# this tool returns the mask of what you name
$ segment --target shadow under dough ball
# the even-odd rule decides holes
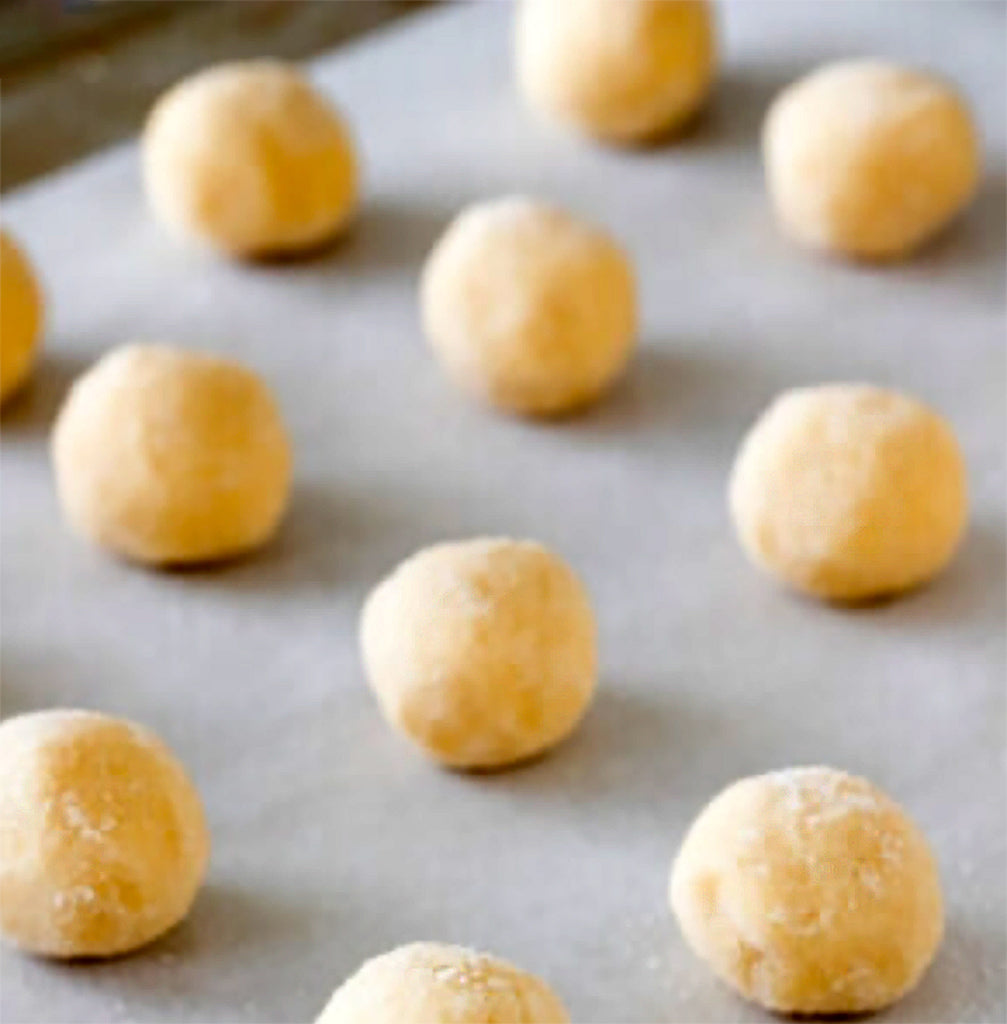
[[[673,864],[670,883],[670,903],[689,946],[720,978],[746,998],[777,1012],[806,1015],[852,1014],[876,1010],[893,1003],[915,986],[935,955],[943,930],[943,902],[936,863],[926,839],[901,807],[866,780],[826,767],[799,767],[743,779],[716,795],[691,826]]]
[[[499,958],[459,947],[429,942],[414,942],[369,960],[335,992],[316,1024],[483,1024],[497,1021],[509,1024],[569,1024],[570,1019],[562,1004],[542,980]]]
[[[643,142],[681,127],[705,103],[715,75],[716,45],[712,7],[703,0],[522,0],[516,13],[515,54],[517,83],[530,107],[583,133],[608,142],[622,144]]]
[[[130,952],[163,934],[186,916],[204,876],[209,854],[209,838],[200,798],[180,763],[151,731],[124,720],[81,710],[51,710],[12,717],[0,724],[0,935],[26,951],[53,958],[104,957]]]
[[[76,532],[126,558],[140,563],[167,566],[203,563],[233,557],[262,546],[275,532],[287,505],[291,478],[291,455],[287,433],[277,407],[265,383],[249,369],[230,360],[162,345],[134,344],[111,351],[75,382],[56,420],[51,443],[58,495],[67,521]]]
[[[361,615],[361,648],[367,676],[387,721],[434,760],[456,768],[491,769],[522,761],[555,745],[575,728],[591,701],[597,678],[596,626],[584,586],[561,559],[537,543],[504,539],[476,539],[435,545],[410,557],[372,591]]]
[[[967,106],[950,84],[935,76],[874,59],[828,64],[785,89],[772,104],[763,128],[763,155],[768,189],[780,223],[791,237],[811,247],[868,260],[896,259],[912,252],[934,235],[970,202],[978,184],[981,160],[978,139]]]
[[[157,102],[148,119],[142,141],[144,176],[148,198],[157,217],[173,234],[201,241],[227,254],[240,257],[283,255],[315,248],[341,231],[357,208],[358,170],[354,144],[340,115],[295,68],[271,59],[223,64],[195,74],[174,86]]]

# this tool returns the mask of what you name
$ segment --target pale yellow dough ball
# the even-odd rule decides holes
[[[588,596],[576,576],[558,557],[537,543],[504,539],[477,539],[436,545],[411,556],[375,588],[367,600],[361,618],[361,648],[367,675],[387,721],[436,761],[459,768],[493,768],[524,760],[556,744],[571,732],[585,712],[594,691],[597,672],[596,627]]]
[[[209,851],[209,838],[200,799],[182,766],[158,738],[145,728],[124,720],[80,710],[53,710],[12,717],[0,724],[0,931],[4,939],[32,953],[55,958],[103,957],[126,953],[148,943],[178,923],[187,914],[205,874]]]
[[[287,254],[316,247],[343,229],[357,205],[358,173],[354,145],[339,114],[295,68],[269,59],[219,65],[194,75],[177,84],[160,99],[149,116],[143,139],[143,165],[148,197],[158,218],[175,234],[200,240],[228,254],[247,257]]]
[[[32,268],[24,254],[6,232],[0,231],[0,402],[5,401],[23,385],[31,370],[42,331],[43,313],[43,299]]]
[[[947,224],[967,204],[975,192],[980,172],[979,142],[967,107],[951,86],[936,76],[876,60],[859,60],[826,65],[788,88],[775,100],[766,119],[763,135],[765,171],[770,195],[783,228],[798,241],[813,247],[863,259],[894,259],[913,251]]]
[[[76,381],[59,414],[51,441],[58,494],[67,520],[78,533],[131,560],[154,565],[176,565],[228,558],[261,546],[274,534],[287,504],[291,477],[291,455],[285,427],[267,386],[252,372],[234,361],[162,345],[136,344],[113,350]]]
[[[522,0],[516,18],[516,66],[519,86],[531,107],[601,140],[618,143],[644,141],[681,126],[704,103],[712,84],[715,68],[715,35],[711,5],[703,0]]]
[[[745,437],[734,464],[729,487],[729,505],[741,544],[754,562],[797,589],[833,601],[859,601],[890,595],[918,585],[934,576],[951,560],[966,527],[968,507],[966,471],[952,428],[941,417],[911,397],[872,386],[835,384],[791,390],[778,397]]]
[[[701,813],[689,830],[671,868],[670,902],[688,945],[721,979],[745,997],[775,1011],[791,1014],[854,1014],[888,1006],[914,987],[933,958],[943,931],[942,896],[936,863],[924,835],[896,803],[866,780],[830,768],[806,766],[744,779],[723,790]]]
[[[552,206],[525,197],[509,197],[471,206],[455,219],[427,259],[421,282],[422,320],[432,349],[452,379],[485,402],[513,413],[545,416],[563,413],[587,404],[605,390],[623,370],[635,343],[637,319],[634,275],[627,256],[608,234]]]
[[[335,992],[316,1024],[568,1024],[570,1018],[557,997],[542,980],[497,957],[455,946],[421,941],[400,947],[368,961]]]

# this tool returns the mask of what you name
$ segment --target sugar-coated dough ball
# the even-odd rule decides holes
[[[544,203],[521,197],[509,197],[471,206],[453,221],[428,258],[420,284],[423,324],[431,347],[451,377],[469,392],[502,409],[526,415],[559,414],[586,404],[600,394],[624,368],[636,339],[636,307],[634,275],[626,254],[606,233]]]
[[[52,710],[12,717],[0,724],[0,934],[8,941],[34,954],[62,958],[111,956],[135,950],[170,929],[187,914],[205,874],[209,851],[209,838],[200,799],[181,764],[153,733],[128,721],[86,711]]]
[[[570,1018],[560,1002],[543,981],[496,957],[455,946],[417,941],[366,961],[334,994],[316,1024],[568,1024]]]
[[[687,943],[719,976],[742,995],[770,1009],[792,1014],[847,1014],[874,1010],[893,1003],[916,984],[936,953],[943,929],[942,896],[936,863],[924,835],[900,807],[868,781],[825,767],[801,767],[744,779],[726,788],[704,809],[689,830],[672,867],[670,901]]]
[[[26,257],[7,233],[0,231],[0,402],[4,401],[21,387],[30,373],[42,328],[43,314],[42,296],[32,269]]]
[[[57,419],[51,440],[58,494],[68,521],[79,533],[131,560],[156,565],[196,563],[232,557],[262,545],[275,531],[287,504],[291,474],[291,455],[285,428],[267,386],[253,372],[230,360],[162,345],[139,344],[122,347],[107,354],[75,383]]]
[[[966,526],[968,503],[965,466],[953,431],[941,417],[911,397],[867,385],[836,384],[790,390],[777,398],[749,432],[738,453],[730,479],[730,507],[740,542],[753,561],[797,589],[830,600],[856,601],[890,595],[917,585],[936,575],[952,558]]]
[[[623,143],[645,140],[679,127],[701,106],[711,88],[715,64],[715,39],[711,5],[705,0],[522,0],[516,19],[516,61],[519,86],[531,107],[565,122],[584,133],[612,142]]]
[[[932,75],[875,60],[860,60],[827,65],[789,87],[774,102],[765,121],[763,143],[767,185],[780,221],[787,232],[804,244],[858,258],[873,259],[897,258],[918,247],[951,220],[967,204],[976,189],[980,168],[979,145],[968,109],[949,84]]]
[[[492,768],[523,760],[556,744],[578,724],[592,697],[597,675],[596,627],[588,596],[574,573],[558,557],[537,543],[504,539],[479,539],[435,545],[411,556],[374,589],[364,607],[361,623],[361,647],[367,674],[386,719],[435,760],[460,768]]]
[[[278,61],[258,60],[220,65],[191,76],[170,89],[156,104],[146,124],[143,142],[143,163],[148,196],[157,216],[174,233],[195,238],[234,256],[253,256],[290,253],[315,247],[339,232],[353,213],[357,204],[358,174],[353,143],[340,116],[297,70]]]

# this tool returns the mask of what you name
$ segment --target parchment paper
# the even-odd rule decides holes
[[[746,2],[721,7],[724,67],[714,106],[679,143],[633,153],[597,149],[533,119],[510,88],[508,8],[492,2],[426,13],[313,66],[317,83],[349,112],[362,147],[368,197],[358,227],[340,246],[308,262],[234,266],[172,243],[150,219],[142,199],[136,147],[123,147],[11,195],[2,213],[42,270],[52,311],[44,359],[32,389],[4,416],[2,452],[3,714],[74,704],[130,716],[156,728],[189,766],[206,800],[215,846],[209,881],[188,921],[144,953],[108,964],[57,966],[3,952],[0,1008],[4,1022],[307,1022],[363,958],[417,937],[459,942],[502,953],[549,979],[579,1022],[735,1022],[767,1019],[720,986],[686,949],[666,908],[666,869],[687,825],[713,793],[738,776],[793,764],[826,762],[870,776],[912,811],[937,848],[947,894],[947,938],[920,988],[879,1020],[985,1022],[1005,1019],[1004,392],[1004,8],[1003,4]],[[471,778],[434,769],[386,729],[364,684],[356,648],[356,614],[367,589],[402,557],[434,540],[486,533],[536,537],[563,553],[588,582],[600,619],[604,667],[598,702],[576,737],[548,758],[513,773]],[[46,455],[47,430],[69,381],[109,347],[134,338],[161,339],[232,354],[259,368],[277,391],[296,443],[296,496],[280,538],[259,556],[218,571],[160,575],[123,565],[75,540],[61,525]],[[948,573],[930,587],[888,606],[845,612],[795,598],[746,565],[725,516],[725,475],[740,435],[779,388],[842,378],[894,384],[931,402],[953,421],[967,454],[974,507],[969,539]],[[538,426],[490,415],[451,390],[425,351],[418,326],[414,285],[422,258],[453,213],[466,202],[513,191],[545,195],[609,226],[635,255],[643,305],[642,349],[626,380],[596,409],[570,422]],[[858,269],[807,255],[778,236],[764,198],[756,143],[762,114],[775,91],[824,59],[875,53],[936,67],[960,83],[975,107],[988,154],[985,186],[968,216],[910,264]]]

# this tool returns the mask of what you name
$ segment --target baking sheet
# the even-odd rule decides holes
[[[879,1020],[996,1022],[1005,1018],[1004,395],[1004,6],[1000,4],[745,2],[721,5],[725,68],[713,108],[679,144],[637,152],[601,151],[531,119],[510,89],[507,6],[493,3],[429,12],[313,66],[318,83],[348,110],[361,141],[368,193],[360,225],[340,246],[307,262],[237,267],[176,246],[157,229],[143,207],[136,148],[125,146],[5,198],[4,220],[25,242],[43,273],[52,311],[45,358],[32,389],[4,416],[2,452],[3,714],[74,704],[130,716],[156,728],[188,764],[206,800],[215,845],[209,881],[188,921],[144,953],[109,964],[58,966],[3,952],[0,1015],[5,1022],[307,1022],[363,958],[417,937],[459,942],[501,953],[550,979],[580,1022],[762,1021],[766,1016],[723,990],[686,950],[665,907],[667,865],[688,823],[712,794],[738,776],[797,763],[826,762],[868,775],[907,805],[938,851],[948,901],[948,933],[936,963],[915,992]],[[355,644],[357,611],[369,587],[401,558],[433,540],[487,533],[537,537],[563,553],[588,582],[600,620],[604,672],[597,703],[577,735],[547,759],[510,773],[472,778],[436,770],[385,729],[363,681]],[[280,538],[258,557],[215,571],[161,575],[123,565],[78,542],[61,526],[46,457],[46,434],[68,382],[108,347],[133,338],[162,339],[239,356],[274,385],[295,439],[297,486]],[[724,512],[725,476],[739,436],[777,390],[837,378],[895,384],[932,402],[954,422],[968,458],[974,509],[968,543],[939,582],[898,602],[857,612],[833,610],[786,594],[744,563]],[[643,302],[642,349],[626,380],[597,409],[568,422],[538,426],[486,414],[452,391],[424,352],[414,290],[420,261],[453,212],[468,201],[518,190],[550,197],[607,224],[636,256]],[[776,90],[824,59],[872,52],[937,67],[958,81],[974,104],[988,152],[985,186],[967,217],[910,264],[867,270],[810,257],[778,237],[765,203],[756,148],[761,113]]]

